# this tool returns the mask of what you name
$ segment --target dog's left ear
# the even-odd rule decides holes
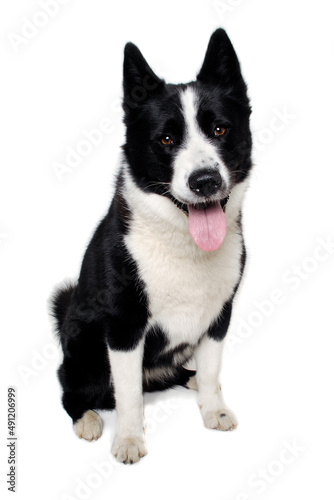
[[[209,42],[203,65],[197,77],[198,81],[218,81],[222,84],[227,85],[236,85],[238,82],[243,83],[240,66],[236,53],[228,36],[224,30],[220,28],[215,31],[212,35]]]
[[[151,95],[164,85],[164,81],[157,76],[150,67],[137,46],[130,42],[125,45],[124,54],[123,77],[124,100],[123,105],[125,112],[126,112],[132,109],[136,109]]]

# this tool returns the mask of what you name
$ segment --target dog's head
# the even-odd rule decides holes
[[[124,63],[124,103],[126,134],[125,154],[134,180],[142,190],[168,197],[181,210],[189,216],[189,231],[202,250],[214,250],[221,244],[226,229],[223,208],[233,187],[246,178],[251,167],[251,136],[249,128],[250,109],[246,85],[242,77],[237,56],[225,31],[219,28],[211,37],[203,64],[196,81],[181,85],[167,84],[153,72],[137,47],[131,43],[126,44]],[[203,241],[211,226],[215,227],[207,242]]]

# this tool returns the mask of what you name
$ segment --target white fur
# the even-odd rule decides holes
[[[96,440],[102,435],[103,425],[102,419],[96,412],[92,410],[87,410],[84,414],[74,425],[74,431],[79,438],[85,439],[89,441]]]
[[[139,437],[127,437],[125,436],[121,438],[118,436],[116,436],[112,447],[112,452],[113,454],[119,462],[128,463],[133,463],[138,462],[141,458],[147,454],[146,446],[143,438]]]
[[[197,369],[196,378],[198,393],[198,402],[204,423],[207,427],[220,430],[231,430],[236,427],[237,423],[236,419],[232,412],[228,409],[224,403],[219,382],[219,376],[221,367],[222,351],[223,342],[219,342],[206,336],[201,341],[194,354]]]
[[[108,352],[115,397],[117,417],[116,430],[112,451],[117,460],[128,463],[137,461],[142,456],[146,454],[146,449],[143,430],[143,406],[142,383],[142,366],[144,339],[139,342],[136,348],[130,351],[116,351],[108,348]]]
[[[227,195],[230,185],[230,178],[228,170],[220,158],[215,146],[204,134],[200,129],[196,118],[197,112],[197,97],[193,88],[189,87],[185,90],[180,95],[184,117],[186,125],[186,139],[180,151],[177,155],[173,165],[173,169],[174,173],[171,185],[171,192],[175,198],[186,203],[198,203],[198,197],[189,189],[188,180],[192,172],[201,168],[216,168],[219,172],[225,184],[225,196],[221,196],[221,192],[211,199],[221,199]]]
[[[139,274],[145,286],[149,304],[150,316],[150,326],[160,326],[169,337],[168,350],[183,342],[195,344],[218,316],[224,303],[230,298],[240,277],[240,259],[242,251],[242,239],[236,222],[240,212],[242,197],[246,184],[235,187],[232,191],[226,212],[227,218],[227,233],[221,248],[212,252],[204,252],[198,248],[188,232],[188,217],[168,199],[159,195],[143,193],[134,183],[129,172],[125,172],[125,197],[132,214],[129,233],[124,238],[128,250],[137,263]]]

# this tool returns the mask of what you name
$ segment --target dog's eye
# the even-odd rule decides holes
[[[226,134],[227,130],[225,127],[219,125],[215,127],[214,131],[214,135],[217,136],[224,136],[222,135]]]
[[[170,145],[174,144],[174,142],[170,136],[166,135],[167,136],[163,136],[160,138],[160,142],[164,145]]]

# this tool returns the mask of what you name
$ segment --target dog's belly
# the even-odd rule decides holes
[[[137,264],[140,277],[144,283],[148,299],[150,315],[148,327],[159,329],[169,338],[165,349],[173,349],[182,344],[195,345],[220,313],[224,304],[232,295],[235,287],[240,280],[241,258],[243,243],[239,231],[229,231],[220,249],[213,252],[204,252],[196,247],[189,234],[163,232],[157,235],[146,227],[144,233],[137,231],[135,225],[126,238],[127,247]]]
[[[172,347],[168,337],[165,332],[156,327],[154,328],[149,328],[146,333],[143,363],[144,368],[152,369],[158,367],[163,367],[178,366],[184,364],[193,356],[194,346],[186,343],[181,343],[176,346]]]

